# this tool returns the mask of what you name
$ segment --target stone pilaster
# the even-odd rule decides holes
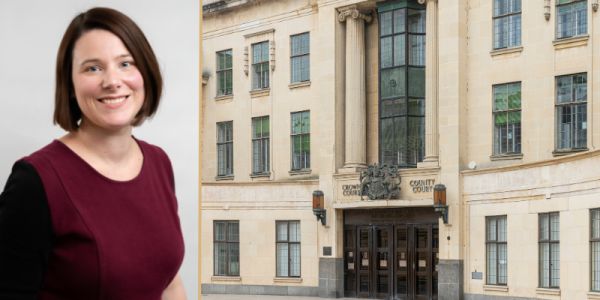
[[[338,21],[346,23],[345,68],[346,66],[345,79],[345,148],[344,169],[354,169],[366,166],[366,88],[365,57],[366,53],[365,46],[365,22],[371,22],[371,16],[363,14],[354,6],[340,10],[338,17]]]
[[[425,132],[425,155],[423,165],[434,166],[438,166],[439,156],[438,117],[438,24],[438,5],[437,0],[419,0],[418,2],[422,4],[426,2],[426,68],[425,73],[426,89],[425,93],[426,99]]]

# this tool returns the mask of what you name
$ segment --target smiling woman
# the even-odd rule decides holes
[[[67,28],[60,46],[57,59],[54,121],[66,130],[67,134],[14,164],[12,172],[0,197],[0,299],[185,299],[185,293],[178,273],[183,257],[183,239],[177,211],[173,172],[169,159],[163,149],[132,137],[132,129],[157,111],[162,88],[162,80],[155,55],[141,30],[130,18],[115,10],[106,8],[94,8],[78,15]]]

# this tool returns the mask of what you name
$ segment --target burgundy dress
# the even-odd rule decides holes
[[[47,199],[54,237],[52,249],[38,299],[96,299],[159,300],[163,292],[179,270],[183,258],[184,246],[177,210],[172,168],[168,158],[161,148],[137,140],[144,157],[142,170],[134,179],[127,181],[114,181],[100,174],[63,143],[55,141],[24,159],[35,168],[41,179]]]

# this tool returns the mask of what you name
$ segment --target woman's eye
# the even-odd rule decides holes
[[[100,71],[100,67],[98,66],[90,66],[86,68],[86,71],[91,72],[95,72]]]
[[[121,66],[124,67],[129,67],[133,65],[133,62],[129,61],[125,61],[121,63]]]

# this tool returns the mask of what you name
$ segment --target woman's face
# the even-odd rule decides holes
[[[132,56],[119,37],[108,31],[99,29],[94,29],[85,33],[76,41],[73,51],[73,63],[72,76],[75,94],[82,116],[81,128],[88,126],[93,126],[112,131],[130,127],[136,115],[141,108],[145,97],[143,77],[137,68]]]

